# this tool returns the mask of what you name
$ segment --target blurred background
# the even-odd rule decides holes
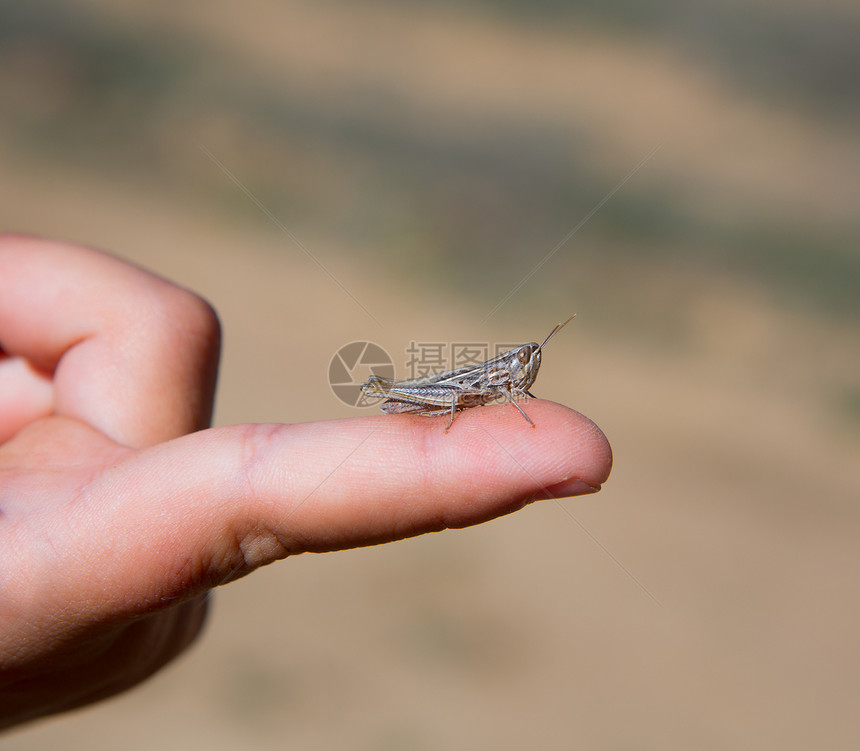
[[[615,450],[614,474],[598,496],[541,503],[489,524],[374,548],[291,559],[218,591],[208,631],[194,650],[147,684],[119,699],[4,736],[7,749],[434,749],[851,748],[860,743],[860,549],[860,6],[848,0],[590,2],[491,0],[445,2],[44,0],[36,3],[0,2],[0,227],[94,245],[145,266],[206,296],[220,312],[225,338],[216,423],[316,420],[361,414],[336,400],[327,383],[328,362],[344,343],[369,339],[388,350],[401,370],[408,342],[538,342],[573,311],[578,317],[547,348],[535,393],[581,410],[604,428]]]

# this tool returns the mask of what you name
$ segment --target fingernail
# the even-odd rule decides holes
[[[579,479],[573,478],[561,482],[547,488],[554,498],[560,498],[593,494],[598,492],[602,489],[600,485],[590,485]]]

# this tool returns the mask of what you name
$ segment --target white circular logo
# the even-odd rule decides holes
[[[331,359],[328,371],[329,384],[336,397],[345,404],[354,407],[366,407],[377,403],[379,399],[366,397],[361,391],[361,384],[371,375],[394,379],[394,366],[391,358],[383,348],[371,342],[357,341],[342,346]]]

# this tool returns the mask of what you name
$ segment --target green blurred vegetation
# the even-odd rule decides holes
[[[860,67],[860,18],[847,5],[808,3],[777,3],[766,0],[704,0],[692,3],[681,0],[655,0],[651,2],[584,0],[569,3],[562,0],[447,0],[451,6],[507,15],[525,22],[553,26],[585,22],[608,30],[645,35],[683,46],[692,53],[731,74],[735,85],[768,97],[782,98],[801,107],[824,108],[834,116],[853,120],[858,116],[857,86]]]
[[[116,179],[134,179],[193,204],[233,213],[238,221],[262,221],[256,209],[227,180],[213,178],[213,170],[197,148],[214,122],[223,124],[241,146],[226,160],[245,185],[289,227],[320,224],[376,267],[495,299],[517,282],[608,193],[618,179],[601,166],[588,131],[572,134],[569,125],[535,118],[503,123],[477,118],[442,126],[409,116],[387,90],[362,89],[335,100],[310,96],[274,70],[263,76],[244,59],[167,28],[158,32],[67,3],[0,4],[0,90],[15,93],[0,97],[0,135],[43,161],[53,161]],[[860,215],[837,226],[800,215],[749,214],[725,216],[721,208],[690,204],[682,187],[633,179],[597,212],[553,262],[551,278],[542,277],[541,289],[574,283],[582,264],[612,267],[628,258],[739,274],[784,297],[827,315],[856,319],[860,312]],[[667,0],[648,5],[475,0],[466,5],[472,13],[505,14],[531,26],[588,23],[620,32],[673,39],[709,64],[728,72],[738,87],[789,102],[800,111],[822,111],[848,125],[856,113],[856,73],[860,68],[855,19],[839,12],[822,13],[813,3],[778,10],[766,3],[705,2],[693,5]]]

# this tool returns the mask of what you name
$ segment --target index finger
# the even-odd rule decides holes
[[[39,370],[52,374],[53,413],[83,420],[120,444],[137,447],[149,445],[207,426],[211,416],[219,348],[219,326],[213,310],[199,297],[139,268],[95,250],[42,239],[0,235],[0,348],[9,356],[23,358]],[[23,378],[26,371],[8,369],[9,378]]]

